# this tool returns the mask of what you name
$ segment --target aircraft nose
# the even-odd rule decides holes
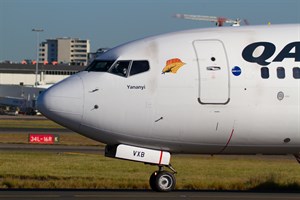
[[[54,85],[39,95],[37,102],[37,107],[40,112],[45,116],[50,119],[70,129],[75,131],[79,129],[81,122],[83,110],[83,84],[81,79],[78,75],[74,75],[66,79],[61,82]]]

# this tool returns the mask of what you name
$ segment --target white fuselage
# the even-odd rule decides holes
[[[150,70],[135,75],[124,77],[109,72],[83,71],[53,86],[40,96],[38,101],[39,109],[44,115],[60,124],[88,137],[110,145],[124,144],[178,153],[225,154],[254,154],[258,153],[273,154],[300,153],[300,79],[295,77],[295,68],[300,67],[296,54],[300,54],[300,25],[273,25],[271,26],[259,26],[200,29],[173,33],[137,40],[112,49],[99,56],[96,60],[129,61],[145,60],[149,62]],[[278,67],[284,68],[284,78],[278,78]],[[262,72],[266,67],[269,71],[269,78],[262,78]],[[293,48],[285,47],[292,43]],[[172,67],[178,68],[172,72]]]

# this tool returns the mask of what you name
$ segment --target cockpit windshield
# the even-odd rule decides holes
[[[103,72],[107,72],[115,61],[116,60],[95,60],[84,70],[87,71]]]
[[[95,60],[84,70],[90,72],[90,71],[95,72],[106,72],[127,78],[127,77],[149,71],[150,68],[148,60],[99,60]]]

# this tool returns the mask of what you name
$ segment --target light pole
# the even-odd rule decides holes
[[[45,31],[42,29],[32,29],[32,31],[37,33],[37,42],[36,57],[36,62],[35,77],[35,86],[39,85],[38,84],[38,77],[37,79],[38,74],[38,70],[39,56],[39,33]]]

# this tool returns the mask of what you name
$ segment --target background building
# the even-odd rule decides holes
[[[33,114],[37,113],[36,101],[40,93],[52,85],[68,77],[69,76],[85,69],[88,62],[88,58],[92,59],[108,50],[108,48],[100,48],[94,53],[90,53],[90,45],[88,40],[83,40],[67,38],[59,38],[57,39],[50,39],[40,44],[39,51],[39,61],[37,75],[36,72],[36,66],[34,61],[26,59],[19,63],[13,63],[9,61],[0,63],[0,114],[14,114],[18,113]],[[35,86],[35,77],[37,76],[38,85]]]
[[[21,113],[32,114],[36,114],[36,100],[39,94],[47,88],[56,83],[68,77],[69,76],[85,69],[85,66],[81,66],[57,65],[45,65],[39,64],[38,72],[37,76],[39,85],[34,87],[35,81],[35,65],[31,64],[18,64],[0,63],[0,114],[15,113],[15,111],[20,111]]]
[[[35,65],[31,64],[24,65],[20,64],[6,64],[0,63],[0,85],[4,84],[19,85],[34,85],[35,81]],[[45,65],[39,64],[38,73],[38,79],[39,85],[47,85],[56,83],[71,75],[83,70],[87,67],[81,66],[57,65]]]
[[[90,52],[90,41],[88,40],[84,40],[77,38],[59,38],[55,39],[47,39],[46,42],[42,42],[40,45],[39,52],[39,62],[42,63],[47,62],[51,63],[53,62],[57,62],[61,64],[78,65],[87,65],[88,63],[88,55]]]

